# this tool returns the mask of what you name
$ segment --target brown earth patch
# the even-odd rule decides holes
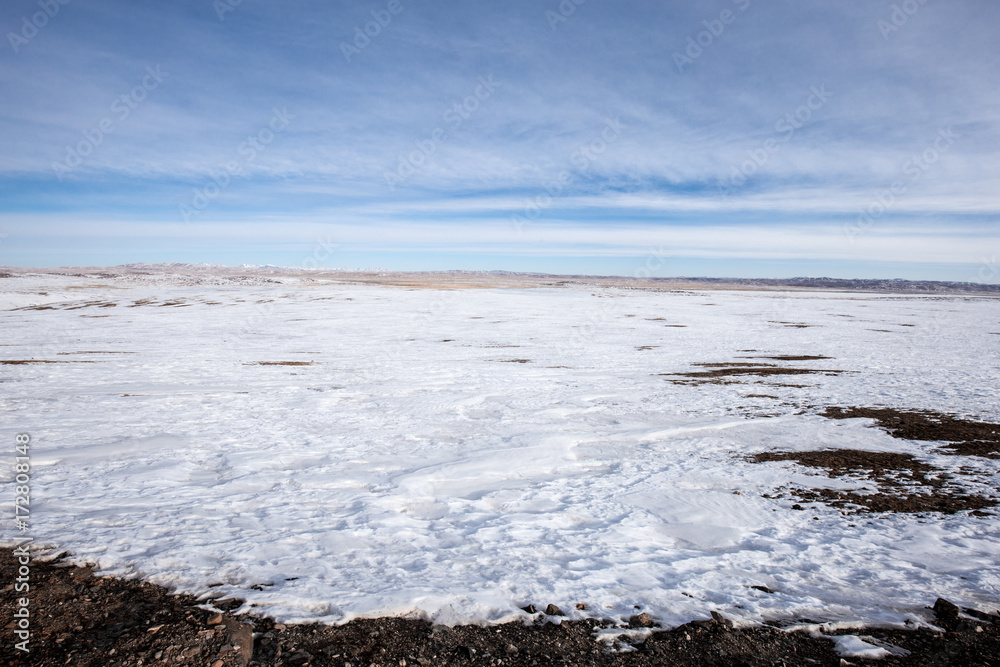
[[[820,415],[832,419],[867,418],[875,420],[878,426],[894,438],[921,441],[946,441],[952,443],[939,448],[941,453],[992,458],[1000,458],[1000,424],[963,419],[952,415],[931,411],[901,410],[890,408],[829,407]]]
[[[60,352],[56,355],[64,355],[87,354],[136,354],[136,352],[127,351],[81,351],[77,352]]]
[[[420,620],[396,618],[357,619],[342,625],[286,625],[248,612],[242,599],[217,597],[212,603],[217,612],[199,608],[197,597],[172,594],[165,588],[140,581],[95,576],[91,568],[35,560],[31,562],[31,637],[28,654],[16,650],[13,623],[0,630],[0,665],[97,667],[172,664],[182,665],[342,667],[346,663],[359,666],[490,666],[579,665],[597,667],[788,665],[843,666],[829,636],[793,631],[774,625],[762,624],[736,628],[728,619],[706,608],[703,617],[667,631],[657,628],[655,614],[637,612],[629,621],[629,628],[650,628],[653,634],[598,643],[595,632],[615,625],[608,620],[592,619],[552,623],[549,614],[536,613],[524,623],[446,627]],[[904,649],[912,655],[880,659],[879,665],[995,665],[994,656],[1000,654],[1000,617],[991,610],[961,609],[941,600],[933,606],[937,624],[949,631],[872,628],[839,631],[834,634],[864,634]],[[0,571],[4,580],[14,581],[19,564],[10,549],[0,550]],[[0,615],[12,619],[17,599],[13,593],[0,596]],[[751,585],[763,594],[775,593],[765,586]],[[539,604],[535,607],[558,613],[558,607]]]
[[[690,372],[686,373],[667,373],[657,374],[663,376],[685,378],[670,381],[675,384],[703,384],[707,383],[722,384],[728,384],[733,383],[725,378],[744,376],[766,377],[786,375],[826,374],[834,375],[846,372],[841,370],[796,368],[778,366],[774,364],[746,362],[728,363],[696,363],[691,365],[712,368],[712,370]]]
[[[789,322],[781,321],[769,321],[769,323],[781,324],[787,327],[794,328],[808,328],[818,326],[814,325],[802,323]]]
[[[798,452],[766,452],[753,455],[749,460],[755,463],[791,461],[803,466],[825,471],[827,477],[836,479],[867,480],[876,482],[879,490],[875,493],[859,493],[827,489],[788,488],[787,493],[805,502],[820,502],[848,513],[865,512],[884,512],[907,513],[940,512],[946,514],[995,507],[998,500],[964,492],[953,482],[954,474],[948,473],[908,454],[847,449]],[[792,509],[804,509],[796,505]]]
[[[263,361],[259,362],[248,362],[243,364],[244,365],[276,366],[309,366],[314,365],[315,362],[309,361]]]
[[[0,360],[0,364],[7,365],[47,364],[62,364],[85,363],[99,363],[92,360],[33,360]]]
[[[504,363],[517,363],[524,364],[532,361],[529,359],[506,359],[504,360],[495,360]]]
[[[821,355],[778,355],[776,356],[761,356],[756,358],[784,361],[800,361],[823,360],[834,359],[832,357]]]

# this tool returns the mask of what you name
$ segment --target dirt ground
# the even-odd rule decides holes
[[[171,665],[215,667],[292,666],[349,666],[510,665],[676,666],[859,665],[870,663],[856,658],[842,662],[829,636],[763,625],[734,629],[726,618],[710,615],[669,631],[646,627],[655,621],[644,614],[632,618],[629,635],[612,642],[597,641],[595,632],[612,624],[596,620],[555,623],[561,617],[538,612],[534,624],[512,623],[499,626],[436,626],[421,620],[388,618],[357,620],[342,626],[278,625],[268,619],[241,613],[242,600],[216,600],[217,613],[200,608],[192,596],[170,594],[166,589],[139,581],[96,577],[90,569],[36,561],[31,564],[30,619],[32,633],[27,654],[15,649],[14,621],[8,622],[1,635],[0,665],[20,665],[101,667]],[[960,610],[943,601],[936,604],[936,629],[888,630],[873,628],[850,631],[872,643],[885,642],[895,654],[871,664],[887,665],[1000,665],[1000,610]],[[14,580],[17,563],[9,548],[0,553],[4,581]],[[0,615],[13,620],[15,595],[10,584],[0,599]]]
[[[978,517],[997,517],[995,509],[1000,502],[995,496],[970,491],[968,487],[989,485],[972,467],[964,466],[957,470],[945,471],[910,454],[848,449],[790,452],[762,452],[748,458],[755,463],[789,461],[824,473],[828,477],[875,483],[877,490],[858,493],[818,488],[784,487],[764,497],[791,497],[806,503],[819,502],[839,509],[844,513],[875,512],[919,513],[936,512],[951,514],[967,511]],[[829,407],[819,414],[831,419],[868,418],[894,438],[915,441],[944,442],[933,452],[960,457],[1000,458],[1000,424],[976,421],[942,413],[881,407]],[[796,503],[792,509],[805,509]]]

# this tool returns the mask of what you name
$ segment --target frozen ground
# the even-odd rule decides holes
[[[791,463],[750,464],[745,457],[762,451],[852,448],[912,453],[944,469],[971,468],[984,480],[975,491],[997,498],[1000,461],[935,454],[934,444],[895,440],[865,420],[828,420],[814,413],[832,405],[930,409],[999,421],[1000,300],[967,296],[895,296],[848,293],[686,291],[657,292],[577,285],[562,288],[447,290],[286,282],[231,285],[20,274],[0,280],[0,360],[61,362],[0,365],[1,436],[11,444],[0,478],[11,495],[15,432],[32,433],[32,536],[118,575],[139,576],[188,591],[235,594],[280,620],[342,621],[357,616],[418,614],[446,623],[515,618],[523,605],[555,603],[572,615],[630,616],[637,606],[669,625],[703,617],[713,608],[737,620],[798,619],[895,623],[926,618],[922,608],[939,595],[964,605],[996,609],[1000,603],[1000,523],[996,515],[846,515],[820,504],[802,512],[762,495],[788,483],[839,489],[863,486],[818,475]],[[694,363],[762,362],[767,355],[823,355],[832,358],[786,364],[843,373],[739,378],[736,384],[675,384],[666,374],[705,370]],[[5,519],[2,540],[20,538]]]

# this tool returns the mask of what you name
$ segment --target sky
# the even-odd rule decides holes
[[[262,0],[6,0],[0,17],[0,265],[38,267],[174,262],[407,270],[494,270],[637,276],[900,278],[1000,283],[1000,4],[990,0],[906,0],[902,2],[549,0],[488,3],[416,0],[266,2]]]

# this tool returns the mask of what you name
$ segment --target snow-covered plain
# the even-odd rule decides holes
[[[14,433],[32,434],[32,537],[119,576],[138,576],[188,592],[234,594],[279,620],[341,622],[357,616],[419,615],[444,623],[510,620],[526,605],[556,603],[571,616],[629,617],[639,607],[667,625],[705,617],[711,608],[739,621],[799,619],[885,623],[922,622],[936,596],[988,610],[1000,607],[1000,524],[996,516],[844,515],[823,505],[793,512],[790,501],[762,498],[781,485],[858,488],[789,463],[750,464],[745,457],[756,452],[847,447],[912,453],[948,471],[965,466],[981,473],[977,493],[998,496],[1000,461],[936,454],[932,443],[895,440],[866,420],[831,421],[814,413],[830,405],[930,409],[1000,421],[1000,302],[996,298],[805,292],[649,291],[570,285],[562,288],[439,290],[294,281],[237,285],[158,279],[105,279],[51,275],[18,275],[0,280],[0,359],[75,362],[0,366],[4,441],[12,443],[0,474],[8,499],[13,490]],[[692,363],[761,362],[766,355],[825,355],[833,359],[785,364],[844,373],[739,379],[739,384],[676,385],[664,374],[703,370]],[[21,539],[6,519],[0,539]]]

